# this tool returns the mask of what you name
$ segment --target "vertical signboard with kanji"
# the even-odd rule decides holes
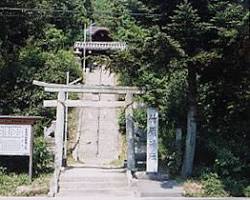
[[[157,173],[158,171],[158,133],[159,121],[159,117],[158,110],[155,108],[148,108],[147,111],[147,160],[146,171],[150,173]]]

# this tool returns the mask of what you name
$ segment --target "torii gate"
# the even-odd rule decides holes
[[[58,182],[63,160],[63,145],[65,121],[65,111],[64,113],[66,107],[97,107],[101,108],[106,107],[113,108],[118,107],[122,107],[126,108],[126,134],[128,146],[127,155],[127,169],[131,171],[135,170],[135,151],[134,147],[133,126],[132,115],[133,117],[132,107],[133,103],[133,95],[140,94],[144,93],[138,88],[136,87],[108,86],[98,85],[93,86],[81,85],[75,85],[53,84],[37,81],[33,81],[34,86],[35,85],[44,87],[44,90],[48,92],[54,92],[58,93],[58,100],[44,100],[44,107],[56,107],[56,113],[55,148],[55,162],[54,181],[53,186],[51,189],[50,194],[54,196],[58,191]],[[75,42],[74,47],[74,53],[83,57],[83,71],[85,71],[86,63],[86,51],[91,51],[124,50],[128,47],[125,42],[115,42],[107,41],[109,42],[99,41],[86,41],[86,32],[85,30],[84,41],[82,42]],[[66,93],[70,92],[79,93],[111,94],[126,94],[125,101],[95,101],[95,102],[80,100],[70,100],[66,99]]]
[[[34,80],[32,84],[43,87],[46,92],[54,92],[59,94],[57,100],[44,100],[44,107],[56,107],[56,119],[55,142],[55,166],[53,186],[51,189],[50,193],[53,197],[58,191],[58,183],[61,170],[62,166],[63,156],[63,149],[65,118],[65,107],[107,107],[109,108],[122,107],[126,108],[126,134],[128,146],[127,155],[127,169],[132,172],[135,168],[135,153],[134,146],[133,127],[133,123],[132,118],[133,114],[132,107],[134,103],[133,98],[134,95],[143,94],[143,91],[136,87],[112,86],[94,85],[96,86],[80,85],[75,85],[53,84],[37,81]],[[96,101],[74,100],[70,100],[66,99],[66,93],[70,92],[77,93],[84,93],[107,94],[115,94],[119,95],[126,94],[125,101]]]

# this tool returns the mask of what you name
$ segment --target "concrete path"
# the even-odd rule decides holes
[[[74,160],[80,161],[88,165],[99,165],[101,166],[109,164],[112,161],[117,159],[119,155],[120,147],[120,137],[118,124],[117,109],[113,108],[84,108],[79,110],[79,123],[80,121],[78,140],[78,144],[73,154]],[[85,85],[115,85],[115,76],[108,71],[103,68],[98,68],[91,72],[86,72],[86,78]],[[114,101],[116,98],[116,96],[111,94],[84,94],[81,98],[85,100],[92,101]]]

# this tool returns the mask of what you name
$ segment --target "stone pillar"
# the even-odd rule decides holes
[[[129,93],[127,93],[126,98],[126,103],[129,104],[129,105],[126,110],[125,117],[126,115],[126,130],[127,146],[128,144],[127,151],[127,169],[131,171],[135,171],[135,154],[134,137],[134,132],[133,115],[132,105],[133,101],[133,94]]]
[[[63,139],[64,133],[65,111],[64,102],[66,97],[65,92],[60,91],[58,94],[58,98],[56,116],[56,122],[55,141],[55,178],[54,187],[55,185],[54,192],[57,193],[58,191],[58,179],[60,174],[61,166],[62,168],[63,154]]]

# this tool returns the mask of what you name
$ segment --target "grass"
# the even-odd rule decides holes
[[[32,182],[29,181],[29,178],[27,174],[23,174],[7,173],[2,170],[0,172],[0,196],[30,196],[45,195],[48,193],[49,189],[49,183],[51,175],[52,174],[43,174],[35,178],[34,178]]]
[[[69,109],[68,122],[68,147],[67,145],[68,152],[68,156],[69,154],[71,158],[71,156],[72,152],[75,145],[75,141],[77,140],[76,136],[77,138],[78,120],[79,113],[80,111],[75,108],[72,109]]]
[[[114,160],[108,164],[110,165],[118,167],[124,166],[124,160],[126,159],[127,145],[126,139],[126,135],[121,135],[121,144],[120,153],[118,159]]]
[[[28,176],[23,174],[17,175],[13,173],[7,175],[7,174],[1,172],[0,175],[0,196],[7,196],[14,195],[18,186],[24,185],[28,185],[29,183],[29,178]]]

